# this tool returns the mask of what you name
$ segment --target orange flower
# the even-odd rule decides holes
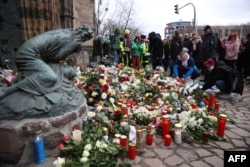
[[[63,142],[62,144],[61,142],[58,146],[58,148],[60,151],[63,147],[64,148]]]

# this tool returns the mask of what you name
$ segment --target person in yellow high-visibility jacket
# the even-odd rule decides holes
[[[124,54],[122,56],[122,60],[124,64],[124,65],[129,66],[131,66],[131,60],[130,62],[131,56],[131,51],[132,41],[129,35],[130,35],[130,31],[129,29],[125,29],[124,34]]]
[[[150,64],[149,59],[149,54],[147,54],[148,52],[148,43],[146,43],[146,35],[142,35],[140,36],[141,42],[140,40],[142,47],[142,51],[141,62],[141,66],[145,68],[147,66],[145,65],[149,65]]]
[[[122,60],[124,53],[125,55],[124,50],[124,40],[121,36],[120,38],[119,43],[119,52],[118,52],[120,56],[119,63],[121,63],[122,62],[123,64],[123,58]]]

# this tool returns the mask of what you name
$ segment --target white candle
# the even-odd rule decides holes
[[[81,137],[82,133],[80,130],[75,130],[73,131],[72,132],[72,136],[73,134],[72,139],[76,144],[80,144],[80,143],[82,139],[82,135]]]
[[[62,158],[58,157],[57,160],[56,159],[53,163],[54,167],[63,167],[65,164],[65,158]]]
[[[181,131],[175,131],[175,141],[177,144],[181,144],[182,142],[181,135]]]

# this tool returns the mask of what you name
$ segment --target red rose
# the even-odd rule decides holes
[[[94,90],[94,86],[93,85],[89,85],[87,89],[89,90],[87,91],[93,91]]]
[[[109,88],[107,84],[106,84],[102,86],[102,92],[107,92],[108,88]]]

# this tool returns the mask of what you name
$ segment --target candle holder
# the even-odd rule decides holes
[[[172,139],[170,134],[166,134],[165,137],[165,146],[170,146],[171,144]]]
[[[177,123],[176,125],[175,123],[175,143],[180,144],[182,143],[182,133],[181,135],[182,131],[182,124]]]
[[[128,156],[130,160],[134,160],[136,157],[136,144],[132,143],[129,143]]]
[[[35,159],[36,163],[40,164],[41,163],[45,162],[46,158],[45,153],[44,143],[42,131],[38,131],[38,133],[37,131],[33,139],[34,151],[35,155]]]
[[[147,130],[146,141],[146,145],[147,145],[151,146],[153,142],[153,135],[151,130]]]
[[[81,130],[76,129],[72,131],[72,140],[73,140],[75,144],[79,145],[80,144],[82,140],[82,135],[81,137],[82,133]]]
[[[209,108],[213,108],[215,103],[215,93],[211,93],[209,98],[209,102],[208,106]]]
[[[217,135],[220,137],[224,137],[224,135],[227,119],[227,115],[223,114],[220,114],[218,121]]]
[[[163,116],[162,117],[162,138],[164,139],[166,134],[169,134],[170,128],[170,119],[169,115],[165,115]]]
[[[120,138],[120,146],[126,148],[127,148],[127,136],[123,135],[121,135]]]

